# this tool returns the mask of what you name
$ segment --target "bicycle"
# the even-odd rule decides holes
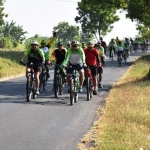
[[[57,70],[55,73],[54,84],[54,88],[55,98],[59,97],[57,96],[59,95],[57,94],[62,95],[63,91],[63,87],[65,82],[65,78],[61,76],[63,75],[60,74],[60,68],[61,70],[60,65],[56,64],[55,67]]]
[[[45,92],[47,85],[48,81],[47,74],[47,72],[44,64],[42,67],[42,71],[39,78],[40,78],[40,84],[39,88],[40,86],[40,90],[41,92],[42,87]]]
[[[93,89],[94,91],[93,81],[92,77],[91,70],[92,67],[87,66],[89,67],[86,68],[86,83],[87,97],[87,101],[89,101],[93,96]]]
[[[27,75],[26,90],[26,97],[28,103],[31,99],[31,98],[35,99],[37,96],[36,91],[36,87],[34,73],[33,67],[36,66],[32,64],[34,63],[32,63],[28,64],[28,66],[29,68],[30,66],[30,70],[28,70]],[[19,63],[25,66],[27,66],[27,65],[27,64],[26,64],[22,62]]]
[[[118,55],[117,62],[118,60],[118,64],[121,68],[123,58],[122,57],[122,52],[118,52]]]
[[[69,84],[70,88],[70,104],[73,105],[75,101],[75,104],[78,100],[78,92],[79,82],[79,78],[77,76],[77,71],[75,67],[70,66],[67,68],[72,68],[74,70],[71,76],[70,77],[70,86]]]
[[[116,47],[112,46],[110,48],[110,55],[112,61],[114,57],[114,52],[115,48]]]

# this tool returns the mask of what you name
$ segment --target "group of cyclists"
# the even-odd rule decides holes
[[[125,50],[129,51],[131,45],[134,45],[134,42],[137,43],[137,39],[136,38],[133,42],[132,39],[125,38],[125,42],[123,44],[122,42],[117,36],[116,39],[111,39],[108,46],[107,47],[106,43],[101,36],[100,40],[96,43],[91,42],[93,41],[89,41],[88,43],[82,42],[81,45],[78,41],[74,40],[68,43],[66,48],[64,48],[64,46],[62,42],[57,42],[57,47],[52,53],[50,57],[50,52],[49,50],[56,37],[56,32],[53,32],[53,36],[49,42],[48,45],[45,40],[41,40],[41,45],[36,41],[32,41],[31,44],[31,48],[27,49],[19,62],[23,62],[25,57],[28,57],[28,61],[27,65],[26,70],[26,74],[31,69],[29,65],[32,61],[32,63],[35,64],[33,69],[34,69],[36,88],[36,94],[40,94],[39,89],[40,82],[39,77],[42,69],[42,65],[46,65],[45,66],[47,73],[47,78],[50,78],[49,70],[50,68],[51,59],[55,57],[55,65],[56,63],[54,70],[54,81],[56,80],[56,76],[55,75],[57,71],[59,65],[60,71],[60,73],[63,78],[66,78],[66,81],[68,85],[68,94],[70,91],[70,86],[69,88],[70,82],[70,77],[74,71],[73,67],[74,68],[78,71],[79,75],[79,83],[78,92],[82,92],[84,88],[82,87],[86,85],[85,76],[86,76],[85,71],[87,66],[91,67],[91,71],[93,84],[94,91],[93,89],[93,95],[97,95],[98,93],[98,88],[103,88],[102,83],[101,85],[103,70],[103,66],[105,65],[105,61],[106,49],[109,48],[109,57],[111,57],[111,51],[113,50],[118,56],[123,53],[124,49]],[[67,66],[72,66],[72,68],[70,67],[67,68]],[[54,90],[54,85],[53,83],[53,89],[51,90]]]

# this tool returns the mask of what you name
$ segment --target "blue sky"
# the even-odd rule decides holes
[[[75,16],[79,15],[77,9],[76,11],[77,5],[77,0],[7,0],[4,4],[5,9],[5,13],[6,13],[10,14],[6,20],[10,21],[13,20],[15,21],[17,25],[23,25],[23,29],[28,32],[28,33],[27,37],[34,36],[32,35],[38,34],[42,36],[51,36],[53,27],[58,25],[57,24],[60,22],[65,21],[69,23],[71,25],[79,25],[74,20]],[[128,20],[124,17],[124,13],[118,15],[121,17],[121,20],[115,23],[114,22],[114,27],[113,31],[103,38],[108,42],[111,38],[115,38],[117,35],[119,38],[128,37],[135,37],[136,34],[137,36],[137,32],[135,28],[135,23],[132,23],[129,18]]]

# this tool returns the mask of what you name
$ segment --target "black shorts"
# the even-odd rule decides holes
[[[92,68],[89,69],[91,70],[91,74],[94,76],[98,73],[97,70],[97,66],[88,66]]]
[[[34,64],[33,69],[35,73],[38,72],[42,72],[42,65],[40,64],[36,65],[35,66]],[[31,67],[28,62],[27,67],[27,68],[31,68]]]
[[[101,66],[102,67],[98,67],[97,70],[99,74],[103,74],[103,67]]]

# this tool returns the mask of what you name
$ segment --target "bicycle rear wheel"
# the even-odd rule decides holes
[[[70,82],[70,104],[73,105],[74,103],[74,91],[73,87],[74,87],[73,83],[73,79],[71,79]]]
[[[48,78],[47,79],[47,75],[46,71],[43,75],[43,90],[46,90],[47,86]]]
[[[87,101],[91,100],[90,99],[90,80],[88,76],[86,80],[87,81],[86,85],[87,93]]]
[[[32,97],[33,92],[32,94],[32,84],[33,82],[31,76],[32,75],[28,75],[27,79],[26,88],[26,98],[28,103],[31,99]]]
[[[37,96],[36,92],[36,88],[35,84],[36,86],[35,81],[33,78],[34,81],[32,83],[32,87],[33,99],[36,99]]]

